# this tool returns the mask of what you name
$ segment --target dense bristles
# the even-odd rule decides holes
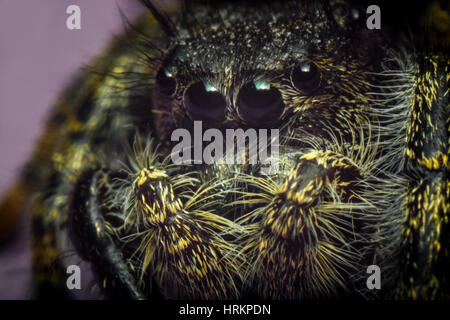
[[[342,0],[319,1],[313,7],[308,1],[231,2],[195,1],[185,7],[180,17],[168,18],[149,1],[143,1],[155,17],[145,16],[134,26],[128,23],[125,35],[76,82],[59,103],[25,175],[34,193],[33,211],[36,228],[36,269],[53,282],[50,265],[58,263],[58,250],[66,250],[68,211],[73,215],[71,221],[86,221],[76,228],[93,233],[77,238],[80,256],[94,257],[100,287],[123,294],[114,284],[114,275],[102,270],[105,251],[95,250],[96,226],[103,226],[106,236],[100,239],[121,250],[116,261],[149,297],[156,293],[171,299],[231,299],[253,297],[275,299],[301,299],[357,296],[393,298],[448,297],[450,285],[447,274],[450,248],[448,205],[448,112],[450,61],[447,55],[423,56],[423,52],[412,52],[412,39],[403,39],[394,47],[388,28],[369,30],[362,18],[365,8]],[[199,83],[222,97],[223,118],[202,120],[203,128],[215,128],[223,134],[227,129],[278,129],[279,136],[258,151],[269,151],[279,141],[279,153],[270,154],[266,160],[277,162],[277,170],[265,176],[260,170],[268,163],[248,163],[249,146],[242,155],[231,154],[230,159],[244,158],[243,163],[226,164],[229,149],[214,164],[173,164],[170,154],[174,146],[173,131],[182,128],[193,136],[190,147],[204,137],[195,136],[193,120],[209,112],[208,107],[191,102],[207,100],[205,91],[189,96]],[[270,117],[259,117],[264,101],[255,106],[242,102],[238,97],[261,81],[277,94],[276,112],[268,112]],[[366,285],[368,265],[377,264],[382,271],[381,290],[370,290]],[[97,220],[72,219],[93,213]],[[77,204],[70,201],[75,193]]]

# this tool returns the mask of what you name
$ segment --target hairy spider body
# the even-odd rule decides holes
[[[395,44],[388,30],[368,30],[362,17],[366,8],[341,1],[310,3],[291,1],[267,4],[186,4],[180,17],[172,21],[147,4],[158,21],[146,15],[102,57],[69,88],[58,103],[33,158],[26,167],[23,180],[3,205],[5,212],[20,210],[14,205],[19,194],[32,194],[34,237],[34,265],[41,296],[65,286],[62,253],[75,248],[75,254],[93,265],[99,286],[107,297],[149,298],[222,299],[253,297],[276,299],[290,299],[361,296],[369,298],[450,298],[448,274],[450,260],[448,154],[450,60],[448,54],[425,50],[413,52],[408,48],[414,44],[406,38]],[[261,164],[201,164],[179,165],[170,162],[171,134],[177,127],[193,131],[193,120],[201,120],[204,126],[224,131],[228,128],[278,128],[280,132],[279,170],[271,175],[260,175]],[[377,264],[383,272],[381,290],[369,290],[366,285],[367,266]]]

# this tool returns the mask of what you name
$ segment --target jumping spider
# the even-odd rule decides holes
[[[307,1],[185,3],[179,15],[167,16],[147,1],[142,1],[152,11],[130,26],[128,32],[98,59],[91,71],[80,76],[58,102],[33,158],[27,166],[22,179],[2,207],[13,212],[20,198],[33,199],[34,265],[40,294],[45,295],[56,289],[64,289],[65,263],[60,254],[75,249],[75,255],[91,263],[100,289],[105,297],[216,299],[255,297],[273,299],[289,299],[362,296],[368,298],[450,298],[448,144],[450,59],[447,51],[434,47],[418,47],[408,35],[395,36],[387,23],[379,30],[367,29],[364,5],[338,0],[311,2]],[[178,128],[193,130],[193,121],[202,121],[205,128],[280,129],[279,171],[270,175],[261,175],[259,164],[202,164],[176,165],[170,161],[171,133]],[[366,286],[367,266],[375,264],[383,271],[381,290],[370,291]]]

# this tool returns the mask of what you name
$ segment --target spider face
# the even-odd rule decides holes
[[[186,12],[176,26],[177,35],[168,41],[166,55],[156,71],[154,94],[156,141],[166,145],[161,155],[167,156],[172,147],[171,134],[176,128],[185,128],[195,135],[194,121],[202,121],[203,127],[220,129],[225,135],[227,129],[276,128],[280,130],[281,170],[267,178],[259,173],[259,164],[225,165],[221,163],[172,166],[170,174],[159,165],[137,172],[139,179],[132,184],[133,196],[128,202],[135,203],[133,224],[143,223],[150,235],[141,242],[144,260],[151,256],[152,263],[143,268],[148,282],[153,274],[164,294],[177,297],[222,298],[252,295],[269,298],[298,298],[328,295],[355,286],[354,274],[360,274],[374,253],[370,243],[375,240],[373,220],[382,220],[362,202],[367,197],[358,185],[370,176],[367,166],[380,151],[371,141],[378,138],[371,130],[378,127],[368,83],[377,83],[373,73],[379,71],[381,62],[376,49],[383,37],[377,33],[371,34],[355,19],[345,20],[342,15],[362,8],[334,4],[309,6],[293,2],[288,4],[245,6],[222,5],[218,7],[197,6]],[[181,181],[175,187],[172,178],[189,174],[190,184]],[[183,266],[176,266],[175,279],[167,274],[180,261],[184,261]],[[165,174],[164,180],[151,178],[159,170]],[[197,230],[199,237],[192,237],[192,229]],[[195,137],[189,147],[195,149]],[[204,216],[198,215],[198,211],[208,213]]]
[[[156,120],[159,137],[162,141],[170,141],[170,134],[178,127],[188,127],[193,120],[202,120],[206,126],[228,128],[269,127],[286,128],[288,122],[297,120],[303,128],[312,127],[316,116],[305,111],[338,113],[332,108],[362,112],[364,101],[344,101],[344,97],[359,97],[366,88],[359,83],[353,88],[345,86],[345,82],[354,77],[356,82],[366,80],[368,71],[376,72],[379,62],[376,57],[382,38],[378,32],[369,33],[360,19],[344,19],[340,16],[352,11],[362,13],[363,8],[343,4],[311,5],[292,2],[287,4],[237,5],[221,5],[219,10],[206,6],[195,6],[186,12],[177,25],[177,36],[169,40],[167,54],[157,72],[155,102],[158,113]]]
[[[128,46],[117,46],[105,55],[104,74],[87,74],[57,110],[47,137],[62,137],[52,150],[45,144],[30,168],[43,168],[41,178],[29,173],[39,195],[35,204],[36,248],[67,250],[67,234],[79,256],[93,264],[99,285],[108,297],[206,299],[248,298],[291,299],[356,296],[398,298],[413,297],[449,297],[449,288],[444,271],[448,263],[448,143],[442,128],[448,128],[448,56],[409,53],[409,39],[394,45],[389,29],[367,30],[363,16],[366,8],[344,1],[312,3],[300,1],[232,4],[187,4],[181,15],[173,21],[166,20],[151,4],[145,1],[167,35],[163,40],[154,40],[157,29],[147,16],[140,25],[141,33],[127,34]],[[176,129],[185,129],[195,138],[197,121],[212,132],[206,142],[218,135],[225,137],[230,129],[244,131],[247,144],[240,155],[231,154],[232,159],[240,157],[241,162],[226,163],[235,143],[225,142],[218,161],[207,163],[195,159],[187,164],[174,163],[170,157],[176,143],[172,138]],[[251,162],[251,141],[259,140],[249,130],[278,129],[277,171],[262,175],[260,162]],[[366,285],[368,266],[375,264],[383,270],[382,292],[371,291]],[[45,276],[57,259],[50,255],[36,254],[36,271]],[[187,150],[200,148],[203,156],[210,146],[194,138],[187,143]],[[42,277],[54,286],[60,279]],[[276,144],[270,140],[263,151]]]

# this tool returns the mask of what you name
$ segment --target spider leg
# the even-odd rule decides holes
[[[108,234],[104,217],[102,216],[100,207],[103,200],[101,194],[98,190],[98,180],[102,172],[98,170],[90,170],[83,171],[75,186],[70,203],[69,210],[68,224],[69,234],[77,250],[83,258],[92,263],[98,276],[105,280],[104,285],[104,290],[110,298],[124,297],[132,299],[144,299],[145,297],[138,287],[135,279],[131,273],[120,249]]]
[[[267,196],[267,204],[256,213],[260,217],[256,223],[248,225],[248,236],[245,246],[248,255],[255,266],[252,271],[265,297],[280,299],[298,299],[307,296],[325,296],[348,286],[348,275],[364,269],[359,267],[364,255],[364,232],[361,215],[357,206],[358,200],[356,183],[361,177],[361,171],[352,160],[342,155],[332,152],[314,152],[303,155],[282,183],[272,187]]]
[[[450,268],[450,221],[448,200],[450,196],[448,168],[449,147],[448,143],[449,123],[449,99],[450,61],[448,57],[435,55],[423,58],[420,62],[416,78],[409,117],[408,130],[406,140],[405,156],[407,161],[406,172],[409,178],[409,182],[404,200],[404,216],[402,228],[402,248],[400,252],[400,278],[396,292],[396,297],[404,299],[425,299],[450,298],[450,280],[447,273]]]
[[[153,167],[142,169],[137,175],[132,186],[133,202],[136,206],[133,222],[143,226],[145,235],[138,249],[139,255],[143,257],[141,267],[141,279],[154,279],[166,297],[190,299],[194,298],[211,299],[227,299],[236,298],[240,295],[238,290],[240,257],[234,255],[235,251],[232,243],[225,239],[226,235],[230,230],[234,230],[232,222],[208,211],[208,207],[202,207],[201,203],[208,203],[212,199],[204,189],[197,189],[189,200],[180,197],[179,192],[185,191],[185,187],[181,187],[171,181],[169,176],[165,170]]]

